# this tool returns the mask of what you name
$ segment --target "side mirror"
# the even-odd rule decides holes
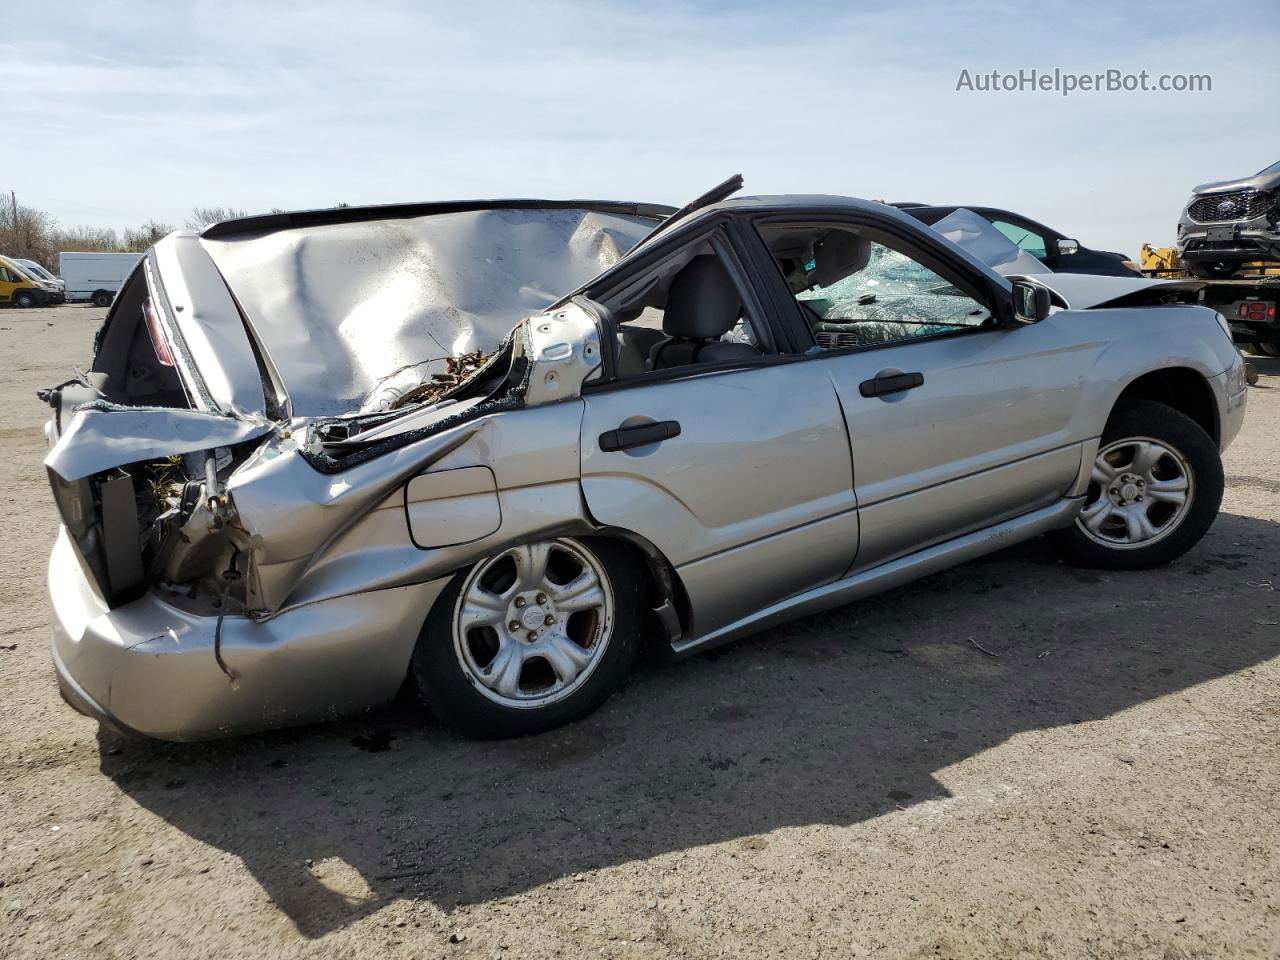
[[[1078,241],[1073,239],[1061,239],[1057,241],[1057,251],[1060,256],[1069,256],[1077,254],[1080,248]]]
[[[1012,308],[1013,320],[1018,323],[1027,324],[1039,322],[1048,316],[1050,308],[1050,292],[1045,286],[1016,280],[1012,286]]]

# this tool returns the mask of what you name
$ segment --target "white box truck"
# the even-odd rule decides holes
[[[140,253],[64,252],[59,254],[61,277],[65,284],[65,295],[68,302],[92,301],[96,306],[109,306],[123,283],[141,257]]]

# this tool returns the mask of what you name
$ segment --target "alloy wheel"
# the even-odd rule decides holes
[[[600,662],[611,637],[615,610],[612,588],[599,560],[584,546],[572,540],[559,539],[514,547],[477,564],[463,582],[453,616],[453,643],[458,662],[478,693],[503,706],[524,709],[546,707],[578,691]]]
[[[1188,514],[1195,494],[1194,476],[1186,457],[1169,443],[1146,436],[1118,440],[1103,447],[1095,459],[1085,503],[1076,521],[1077,526],[1090,540],[1112,549],[1134,549],[1148,546],[1166,537],[1179,527]]]

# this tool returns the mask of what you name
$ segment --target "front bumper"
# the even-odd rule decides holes
[[[1245,376],[1245,360],[1238,355],[1230,368],[1217,376],[1210,378],[1209,382],[1218,405],[1219,435],[1219,450],[1225,452],[1238,434],[1244,422],[1247,400],[1247,384]]]
[[[323,720],[371,708],[392,699],[406,676],[410,657],[427,612],[447,581],[443,580],[353,595],[302,606],[262,622],[243,616],[225,616],[221,625],[220,652],[234,679],[222,671],[213,655],[217,617],[203,617],[177,609],[153,593],[111,610],[95,591],[65,530],[60,531],[50,559],[49,582],[53,611],[52,657],[62,695],[75,709],[119,729],[165,740],[196,740]]]
[[[1184,261],[1201,262],[1240,261],[1280,259],[1280,231],[1264,216],[1245,221],[1216,224],[1202,224],[1191,220],[1184,215],[1179,224],[1179,233],[1176,246],[1179,255]]]

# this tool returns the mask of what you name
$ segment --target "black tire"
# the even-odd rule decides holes
[[[422,702],[441,721],[466,736],[483,739],[515,737],[539,733],[579,720],[597,709],[625,679],[640,644],[648,585],[643,566],[627,546],[609,538],[585,538],[570,541],[594,556],[608,579],[614,600],[614,614],[608,640],[595,667],[580,687],[564,698],[543,707],[516,708],[500,705],[479,691],[459,660],[453,637],[454,612],[464,584],[475,565],[457,574],[435,602],[421,631],[411,662],[411,676]]]
[[[1161,403],[1139,399],[1113,412],[1102,437],[1100,450],[1127,438],[1152,438],[1180,452],[1190,472],[1191,501],[1178,525],[1167,534],[1146,545],[1134,545],[1123,548],[1103,545],[1085,533],[1079,520],[1052,536],[1067,561],[1079,566],[1118,570],[1146,569],[1166,564],[1183,555],[1200,541],[1217,516],[1224,490],[1224,473],[1219,452],[1213,441],[1200,425],[1182,413]],[[1091,484],[1087,502],[1097,494],[1105,493]]]
[[[24,308],[29,308],[37,305],[37,301],[35,295],[26,290],[21,290],[13,295],[13,301],[16,306]]]
[[[1252,345],[1251,351],[1259,355],[1270,357],[1280,357],[1280,341],[1268,340],[1270,341],[1259,341]]]
[[[1235,275],[1241,267],[1241,262],[1214,261],[1212,262],[1187,262],[1188,269],[1194,276],[1204,279],[1224,279]]]
[[[113,294],[107,291],[98,291],[93,294],[92,299],[93,304],[98,307],[109,307],[113,301],[114,297]]]

